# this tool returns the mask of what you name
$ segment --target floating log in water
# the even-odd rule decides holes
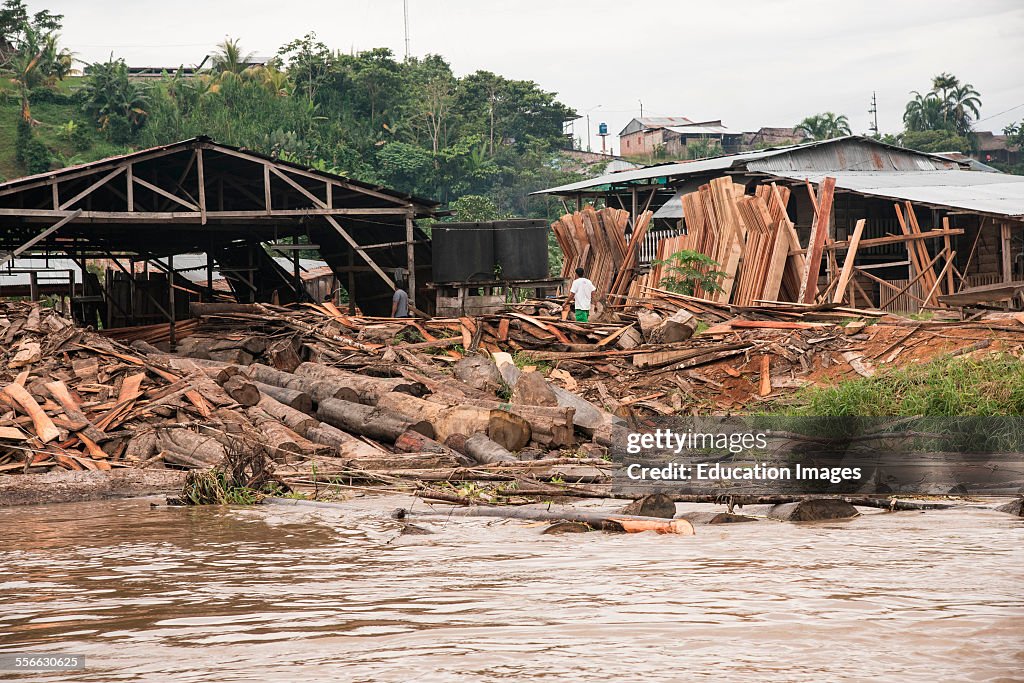
[[[501,507],[469,507],[426,511],[397,508],[391,515],[396,519],[405,519],[411,516],[439,515],[446,517],[492,517],[544,521],[560,521],[581,522],[602,530],[634,532],[653,531],[659,533],[691,536],[695,534],[693,525],[685,519],[668,519],[618,514],[586,513],[575,511],[540,510],[535,508],[519,507],[515,508]]]

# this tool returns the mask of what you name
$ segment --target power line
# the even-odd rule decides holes
[[[1023,107],[1024,107],[1024,103],[1015,106],[1001,112],[989,116],[984,118],[979,119],[974,123],[977,123],[991,119],[1002,115]]]

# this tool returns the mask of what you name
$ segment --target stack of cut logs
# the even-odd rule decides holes
[[[291,321],[280,326],[288,332],[277,337],[249,332],[188,337],[174,356],[140,339],[127,346],[74,326],[49,308],[20,303],[7,305],[0,323],[9,351],[4,361],[9,376],[0,393],[0,473],[40,472],[53,468],[100,471],[120,466],[202,468],[218,464],[231,449],[263,448],[282,467],[309,471],[312,458],[320,474],[342,474],[360,470],[409,469],[513,461],[576,445],[578,432],[607,441],[612,417],[604,410],[552,386],[537,373],[521,373],[506,353],[499,363],[470,354],[454,365],[455,380],[426,366],[387,364],[358,373],[306,359],[324,355],[305,346],[293,330],[307,324],[309,338],[321,346],[336,336],[332,326]],[[232,314],[230,304],[223,315],[280,322],[289,319],[256,305]],[[345,348],[379,357],[381,345],[352,340],[352,346],[332,341],[335,355]]]

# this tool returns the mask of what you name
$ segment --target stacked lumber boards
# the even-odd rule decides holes
[[[748,306],[759,300],[780,300],[795,301],[800,291],[801,276],[805,266],[800,247],[796,231],[786,212],[790,189],[773,184],[758,186],[753,196],[745,195],[743,185],[735,183],[728,176],[716,179],[681,198],[686,224],[686,235],[665,238],[659,241],[655,261],[648,272],[635,279],[627,290],[631,301],[641,299],[650,289],[659,289],[668,271],[665,263],[673,254],[686,250],[706,255],[718,264],[714,269],[726,273],[716,281],[722,291],[704,292],[698,287],[694,295],[714,302]]]
[[[606,207],[599,210],[587,205],[582,211],[564,215],[552,224],[552,229],[564,255],[561,276],[566,279],[574,279],[576,268],[582,268],[601,294],[625,295],[633,278],[637,273],[639,248],[643,241],[653,217],[653,212],[645,211],[638,217],[628,238],[626,233],[630,223],[628,211]]]

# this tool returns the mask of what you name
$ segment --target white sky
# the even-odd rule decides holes
[[[983,106],[978,130],[1000,131],[1007,124],[1024,118],[1024,3],[1019,0],[844,0],[736,0],[732,2],[610,2],[606,0],[409,0],[411,53],[439,53],[448,59],[459,76],[482,68],[512,78],[533,80],[584,115],[590,109],[594,149],[598,149],[597,122],[606,121],[613,136],[608,139],[618,152],[617,132],[643,107],[645,115],[681,115],[696,120],[719,119],[732,130],[755,130],[761,126],[791,126],[807,115],[829,110],[848,115],[855,134],[868,131],[870,93],[877,91],[881,132],[898,132],[909,90],[928,90],[931,76],[948,70],[981,91]],[[28,0],[31,11],[45,7],[66,15],[62,41],[86,61],[104,60],[111,52],[137,66],[193,65],[226,36],[241,38],[244,49],[269,56],[285,43],[312,30],[331,48],[357,51],[379,46],[391,47],[400,58],[404,53],[402,0]],[[576,134],[586,136],[586,118],[576,122]]]

